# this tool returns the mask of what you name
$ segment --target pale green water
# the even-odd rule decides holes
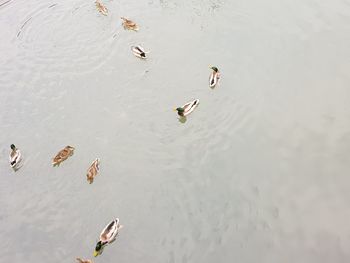
[[[350,2],[346,0],[280,0],[252,1],[174,0],[104,1],[110,13],[106,18],[96,11],[94,1],[78,0],[46,1],[24,0],[1,1],[0,6],[0,135],[0,227],[1,245],[0,262],[74,262],[75,257],[91,258],[96,241],[103,227],[116,216],[124,226],[116,242],[110,245],[94,262],[156,263],[161,262],[228,262],[306,262],[350,262],[349,168],[350,164]],[[172,108],[198,97],[202,102],[185,124],[179,123]],[[23,167],[15,174],[8,165],[8,155],[10,143],[16,143],[25,158]],[[51,167],[51,158],[66,145],[76,146],[75,154],[58,168]],[[91,186],[86,181],[86,170],[96,157],[101,157],[101,174]],[[209,65],[216,65],[223,72],[220,86],[214,90],[208,89]],[[147,61],[138,60],[130,53],[130,45],[139,44],[151,52]],[[130,17],[140,25],[140,32],[122,30],[120,16]]]

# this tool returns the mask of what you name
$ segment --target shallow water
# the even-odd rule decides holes
[[[172,0],[104,1],[110,13],[106,18],[97,12],[93,1],[79,0],[46,1],[24,0],[1,0],[0,5],[0,128],[0,208],[1,262],[74,262],[75,257],[91,258],[99,233],[110,220],[118,216],[124,226],[116,242],[107,247],[95,262],[307,262],[350,262],[349,194],[350,136],[350,2],[346,0],[281,0],[253,1],[205,0]],[[172,109],[194,98],[200,98],[200,104],[185,123],[180,123]],[[8,155],[10,143],[15,143],[21,150],[24,157],[22,169],[14,173],[9,166]],[[66,145],[76,146],[75,154],[59,167],[51,167],[51,158]],[[96,157],[101,157],[101,173],[90,186],[86,180],[86,170]],[[220,84],[214,91],[208,88],[209,65],[216,65],[223,72]],[[130,45],[140,44],[150,52],[148,61],[141,61],[131,54]],[[125,31],[121,26],[120,16],[129,17],[139,24],[140,32]]]

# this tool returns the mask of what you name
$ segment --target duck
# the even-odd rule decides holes
[[[138,31],[139,29],[138,25],[134,22],[133,21],[123,17],[120,18],[123,20],[122,24],[125,30],[126,29],[131,30]]]
[[[106,16],[107,16],[108,12],[108,9],[99,1],[101,0],[96,0],[95,2],[97,10],[102,14]]]
[[[144,59],[148,58],[146,56],[146,54],[150,52],[146,52],[141,46],[137,45],[138,46],[132,46],[131,49],[134,55],[140,58]]]
[[[210,67],[212,70],[212,72],[209,79],[209,84],[210,88],[214,88],[217,85],[220,78],[220,74],[218,68],[213,66],[214,67]]]
[[[178,111],[177,112],[180,117],[185,117],[191,113],[192,113],[195,108],[199,105],[199,99],[195,99],[195,100],[189,102],[180,107],[175,108],[174,111]]]
[[[106,245],[111,243],[115,240],[119,230],[120,229],[123,227],[119,222],[119,218],[116,218],[116,219],[109,223],[102,231],[100,235],[99,240],[96,245],[93,255],[95,257],[96,257],[102,253],[103,249]]]
[[[93,263],[93,261],[89,260],[84,260],[80,258],[76,258],[76,260],[80,263]]]
[[[60,165],[60,163],[64,161],[69,157],[73,155],[75,148],[71,146],[66,146],[65,148],[58,152],[56,156],[54,157],[52,162],[53,166]]]
[[[98,158],[96,158],[92,163],[87,172],[87,180],[90,184],[93,183],[94,177],[96,177],[98,175],[100,168],[99,169],[100,159]]]
[[[19,163],[20,163],[22,159],[20,150],[16,148],[17,147],[13,144],[11,144],[10,149],[11,147],[11,151],[9,155],[9,159],[11,167],[15,169]]]

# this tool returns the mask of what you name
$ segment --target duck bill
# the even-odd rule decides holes
[[[96,257],[100,254],[95,250],[93,254],[94,257]]]

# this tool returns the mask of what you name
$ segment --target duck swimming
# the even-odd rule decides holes
[[[96,245],[94,253],[94,257],[96,257],[102,253],[104,247],[108,244],[113,242],[118,234],[119,228],[120,230],[123,226],[119,224],[119,218],[116,218],[116,219],[109,223],[102,231],[100,235],[99,240]]]
[[[134,22],[133,21],[123,17],[120,18],[123,20],[122,24],[125,30],[126,29],[131,30],[138,31],[139,29],[138,25]]]
[[[91,184],[93,181],[95,176],[96,177],[98,175],[99,171],[100,167],[99,169],[100,159],[98,158],[96,158],[93,162],[89,168],[87,172],[87,181]]]
[[[76,258],[76,260],[80,263],[93,263],[93,261],[89,260],[84,260],[80,258]]]
[[[210,76],[209,80],[209,84],[210,88],[214,88],[217,85],[220,78],[220,74],[218,68],[216,67],[211,67],[212,71],[213,70]]]
[[[11,147],[11,153],[10,151],[9,158],[10,164],[12,168],[16,169],[18,165],[22,159],[21,158],[21,153],[19,149],[18,150],[14,144],[11,144],[10,149]]]
[[[187,103],[182,106],[175,109],[173,110],[177,111],[178,115],[181,117],[185,117],[191,113],[192,113],[195,108],[199,105],[199,99],[196,99]]]
[[[107,16],[108,10],[100,1],[101,0],[96,0],[95,2],[97,10],[102,14],[106,16]]]
[[[146,54],[150,52],[146,52],[141,46],[137,45],[138,46],[132,46],[131,49],[134,55],[140,58],[144,59],[148,58],[146,56]]]
[[[71,146],[66,146],[65,148],[58,152],[56,156],[54,157],[52,162],[53,166],[59,165],[61,162],[65,161],[69,157],[73,155],[75,148]]]

